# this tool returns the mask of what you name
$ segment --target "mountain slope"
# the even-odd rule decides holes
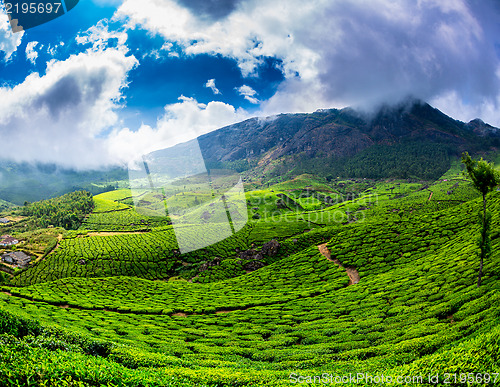
[[[405,164],[412,165],[424,162],[439,175],[450,167],[449,155],[459,155],[462,151],[477,152],[486,151],[500,144],[500,131],[477,119],[468,124],[452,119],[424,102],[412,100],[395,106],[385,106],[372,115],[357,112],[349,108],[324,110],[309,114],[284,114],[264,119],[254,118],[229,126],[199,137],[200,148],[208,165],[230,167],[242,160],[247,160],[249,166],[255,167],[259,175],[270,177],[286,174],[295,170],[295,174],[307,172],[325,175],[329,169],[344,176],[363,177],[402,177],[402,167],[388,175],[385,170],[373,176],[362,171],[373,164],[380,164],[380,160],[368,160],[362,157],[354,162],[356,168],[345,170],[337,166],[348,163],[361,154],[381,154],[395,165]],[[440,177],[417,171],[415,177],[432,179]],[[413,157],[407,155],[410,148],[419,149],[420,156]],[[309,160],[320,161],[318,166]],[[404,158],[410,159],[404,163]]]
[[[17,205],[22,205],[25,201],[32,202],[47,199],[65,194],[73,191],[85,189],[93,194],[97,194],[108,191],[113,189],[117,182],[125,179],[129,176],[124,169],[116,168],[98,171],[76,171],[60,167],[54,164],[18,163],[12,161],[0,160],[0,199],[13,203]]]

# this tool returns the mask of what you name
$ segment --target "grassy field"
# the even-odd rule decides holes
[[[4,385],[117,386],[284,386],[296,384],[327,384],[350,374],[359,378],[354,385],[371,385],[369,376],[391,378],[393,385],[467,385],[500,383],[500,277],[500,192],[492,193],[488,204],[492,215],[492,256],[485,262],[483,286],[476,288],[478,259],[476,241],[480,229],[476,221],[480,201],[456,164],[436,182],[352,179],[326,181],[309,175],[246,192],[249,223],[233,236],[203,249],[180,255],[174,230],[166,218],[152,218],[135,212],[132,193],[123,189],[95,196],[95,209],[78,231],[60,232],[62,238],[50,253],[0,287],[0,379]],[[195,237],[213,229],[186,224],[186,229]],[[280,245],[276,252],[268,252],[267,242],[274,240]],[[192,197],[178,196],[188,207]],[[397,383],[398,377],[407,378],[408,383]],[[353,274],[359,275],[359,283],[352,282]]]

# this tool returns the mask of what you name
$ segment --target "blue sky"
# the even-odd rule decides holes
[[[91,1],[82,1],[74,11],[68,13],[64,16],[26,31],[14,57],[9,61],[2,61],[0,64],[0,76],[3,82],[13,82],[17,83],[22,82],[29,73],[35,71],[43,74],[45,72],[46,62],[54,58],[61,60],[68,58],[72,54],[76,53],[81,49],[76,45],[75,37],[80,31],[85,30],[91,27],[101,20],[112,17],[117,7],[98,5]],[[57,55],[51,55],[45,50],[40,51],[35,65],[29,62],[23,54],[26,51],[27,44],[32,41],[37,41],[47,49],[49,45],[54,46],[63,42],[67,43],[66,47],[58,50]]]
[[[323,108],[352,106],[367,110],[384,103],[396,102],[410,95],[423,99],[455,118],[465,121],[478,117],[500,127],[500,45],[500,8],[496,1],[380,0],[313,0],[306,2],[295,0],[227,0],[213,1],[189,0],[83,0],[67,14],[43,25],[15,34],[10,31],[5,13],[0,25],[0,111],[4,119],[0,131],[13,144],[6,144],[3,157],[21,161],[53,162],[82,169],[124,163],[136,154],[172,145],[229,124],[254,116],[266,116],[286,112],[308,112]],[[22,151],[14,146],[21,141],[24,145]]]
[[[284,78],[278,67],[280,62],[272,58],[266,58],[253,77],[245,79],[238,67],[236,60],[219,55],[202,54],[194,56],[184,54],[181,48],[175,49],[176,56],[159,57],[151,53],[160,51],[166,40],[159,36],[152,36],[146,29],[128,30],[127,46],[131,54],[140,59],[140,65],[128,73],[128,86],[122,91],[127,104],[120,111],[126,126],[137,127],[144,123],[154,125],[165,105],[177,102],[180,96],[191,97],[202,103],[208,103],[214,99],[222,101],[246,110],[250,113],[259,111],[257,107],[238,92],[237,88],[245,84],[256,90],[260,98],[268,99],[275,93],[279,84]],[[16,55],[12,60],[0,62],[0,77],[2,83],[14,84],[21,83],[29,73],[36,72],[42,75],[46,73],[46,63],[56,57],[60,62],[82,51],[82,46],[76,43],[75,37],[103,20],[109,21],[117,10],[116,6],[101,2],[81,1],[74,12],[68,12],[65,16],[26,31],[22,44],[18,47],[18,51],[24,53],[29,42],[38,41],[37,59],[32,63],[23,55]],[[205,84],[211,79],[216,80],[216,86],[221,94],[216,94]],[[123,29],[121,22],[110,22],[110,27],[119,30]],[[64,46],[58,48],[55,54],[48,50],[64,41]],[[117,44],[111,40],[108,45],[112,47]]]

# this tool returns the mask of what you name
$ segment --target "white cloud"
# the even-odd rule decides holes
[[[220,90],[216,87],[215,83],[215,79],[210,79],[206,82],[205,86],[206,88],[210,88],[215,95],[221,94]]]
[[[172,50],[173,46],[173,44],[168,42],[165,42],[160,49],[160,51],[167,51],[167,52],[171,50]]]
[[[38,53],[36,50],[36,46],[37,46],[39,42],[35,41],[32,41],[28,43],[26,47],[26,58],[34,65],[36,64],[36,60],[38,57]]]
[[[110,42],[115,42],[117,46],[122,47],[124,46],[128,38],[127,32],[121,31],[109,31],[108,21],[105,19],[100,21],[96,25],[91,27],[84,32],[79,34],[76,38],[76,42],[81,45],[93,44],[92,45],[93,50],[101,50],[109,46]]]
[[[7,14],[6,14],[3,5],[0,9],[0,51],[3,51],[5,56],[3,61],[8,62],[12,57],[12,56],[16,51],[18,47],[21,43],[24,31],[17,33],[13,33],[10,24]]]
[[[54,44],[53,47],[50,43],[47,48],[47,53],[53,57],[57,54],[57,52],[60,48],[64,47],[65,43],[62,41],[58,44]]]
[[[249,86],[247,85],[242,85],[241,87],[237,88],[236,89],[241,96],[242,96],[248,101],[253,104],[258,104],[259,100],[254,96],[257,95],[257,92]]]
[[[37,73],[32,73],[20,84],[14,87],[0,87],[0,113],[2,117],[0,128],[2,135],[2,157],[16,161],[29,161],[52,162],[68,167],[73,167],[81,169],[106,165],[115,161],[108,152],[105,139],[101,136],[104,131],[118,122],[116,111],[120,104],[122,90],[126,85],[127,73],[138,64],[134,56],[126,56],[126,49],[112,48],[100,51],[89,51],[75,55],[64,61],[53,60],[48,63],[45,75],[41,76]]]
[[[139,154],[145,154],[155,150],[166,148],[182,142],[194,139],[201,135],[248,118],[248,114],[243,109],[236,109],[231,105],[222,102],[214,101],[204,104],[200,103],[194,99],[181,96],[179,102],[165,106],[165,113],[157,122],[156,129],[144,124],[136,132],[129,129],[118,129],[112,132],[107,141],[110,154],[117,160],[126,163]]]
[[[171,57],[178,57],[179,55],[173,48],[173,44],[168,42],[164,42],[162,46],[158,49],[154,49],[148,52],[144,52],[143,56],[142,54],[142,59],[147,58],[152,58],[157,61],[163,61],[168,58]]]
[[[298,78],[287,80],[279,86],[277,92],[269,99],[261,102],[260,108],[264,115],[273,115],[283,113],[301,113],[312,112],[320,108],[325,108],[338,107],[342,108],[349,105],[341,99],[337,100],[333,99],[327,99],[324,95],[324,88],[319,81],[311,80],[308,81]]]
[[[203,53],[220,54],[237,59],[241,70],[244,75],[253,74],[259,64],[261,64],[263,55],[274,55],[276,50],[285,52],[290,42],[283,44],[282,33],[286,35],[286,30],[282,31],[278,39],[264,43],[262,37],[267,36],[272,36],[281,26],[274,24],[273,13],[280,13],[281,8],[287,3],[282,0],[270,3],[249,1],[240,7],[241,11],[235,12],[222,21],[215,23],[207,23],[202,21],[187,9],[172,0],[151,0],[146,3],[140,0],[126,0],[116,13],[115,18],[127,20],[128,25],[131,29],[138,25],[162,36],[169,41],[174,41],[184,48],[187,54],[198,54]],[[296,13],[295,22],[304,6],[299,5]],[[285,7],[285,12],[279,17],[285,17],[290,14]],[[263,15],[268,12],[268,16]]]
[[[288,111],[309,111],[317,108],[350,105],[373,106],[383,102],[393,102],[409,95],[428,100],[450,92],[456,92],[460,100],[473,100],[472,104],[481,104],[483,100],[496,101],[499,94],[500,78],[495,74],[500,62],[494,48],[500,34],[498,26],[498,12],[493,1],[488,0],[483,2],[423,0],[313,0],[305,2],[301,0],[251,0],[230,4],[228,12],[222,12],[223,17],[209,19],[197,17],[193,7],[184,7],[174,0],[125,0],[115,15],[116,19],[124,19],[130,29],[139,26],[163,37],[166,41],[175,42],[188,54],[219,54],[236,60],[244,76],[255,76],[265,57],[274,57],[280,61],[285,80],[274,97],[261,103],[264,114]]]

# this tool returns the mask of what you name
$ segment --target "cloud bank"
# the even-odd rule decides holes
[[[180,44],[187,54],[219,54],[236,60],[244,77],[255,75],[266,56],[280,59],[285,80],[274,97],[262,103],[263,113],[276,113],[286,111],[309,111],[325,107],[354,105],[368,108],[384,102],[395,102],[409,95],[426,100],[448,103],[439,107],[445,108],[459,102],[476,106],[497,105],[499,101],[499,60],[495,47],[500,32],[497,23],[500,14],[494,1],[481,2],[424,0],[404,0],[396,2],[387,0],[313,0],[306,2],[299,0],[251,0],[221,5],[221,15],[201,24],[196,16],[196,1],[151,0],[147,6],[140,0],[126,0],[115,15],[117,19],[126,20],[130,28],[141,27],[170,41]],[[490,110],[478,110],[496,125],[500,124],[500,116],[490,116]]]
[[[135,57],[125,55],[124,50],[115,47],[97,51],[91,50],[71,57],[65,61],[53,61],[48,64],[46,75],[31,74],[18,86],[0,88],[0,111],[3,118],[0,128],[3,138],[2,158],[19,162],[23,161],[53,163],[69,168],[84,169],[98,169],[113,165],[125,165],[133,157],[195,138],[200,135],[249,117],[244,111],[222,102],[199,103],[193,98],[181,97],[178,103],[165,106],[164,113],[158,120],[155,128],[143,124],[137,131],[122,127],[117,111],[122,105],[123,90],[127,85],[127,75],[138,63]]]
[[[210,79],[206,82],[205,87],[206,87],[211,89],[214,95],[216,95],[221,94],[220,90],[216,87],[215,83],[215,79]]]
[[[28,60],[34,65],[36,64],[36,60],[38,57],[38,53],[36,50],[38,43],[37,41],[32,41],[27,44],[26,51],[25,50],[27,60]]]
[[[267,99],[246,84],[235,88],[237,93],[260,109],[255,115],[267,115],[285,112],[307,112],[322,108],[351,106],[369,108],[385,103],[395,102],[410,95],[426,100],[453,117],[466,121],[478,117],[500,127],[500,111],[499,8],[493,0],[479,2],[424,0],[313,0],[309,1],[293,0],[200,1],[196,0],[123,0],[112,21],[103,21],[75,37],[82,51],[63,61],[51,60],[44,75],[33,73],[17,86],[0,86],[0,112],[3,118],[0,128],[4,141],[3,157],[19,161],[55,162],[64,166],[85,169],[126,162],[137,153],[144,153],[190,139],[223,126],[248,118],[249,113],[228,103],[214,101],[201,103],[195,98],[180,96],[177,102],[166,106],[156,125],[126,128],[120,118],[120,110],[127,102],[125,97],[130,71],[140,67],[140,60],[130,53],[127,46],[129,29],[141,28],[163,40],[162,51],[169,52],[174,46],[188,56],[202,54],[217,55],[235,60],[244,78],[256,78],[267,58],[273,58],[284,78],[274,95]],[[6,61],[13,56],[21,42],[22,34],[12,35],[7,23],[0,23],[0,48]],[[35,42],[28,42],[26,53],[29,60],[36,61]],[[216,95],[220,92],[212,78],[205,85]],[[168,60],[168,55],[157,51],[153,56],[160,60]],[[116,21],[124,23],[119,29],[112,29]]]
[[[18,161],[37,161],[55,163],[68,167],[85,168],[97,168],[112,162],[104,139],[99,138],[100,134],[119,120],[115,110],[120,105],[121,91],[126,85],[126,74],[138,63],[133,56],[126,56],[122,49],[109,49],[104,51],[89,51],[75,55],[64,61],[52,61],[47,64],[46,74],[41,76],[37,73],[32,73],[20,84],[14,87],[5,86],[0,88],[0,114],[2,118],[0,129],[2,136],[2,158]]]
[[[245,100],[246,100],[253,104],[258,104],[259,100],[255,97],[257,93],[254,89],[247,85],[242,85],[242,86],[235,89],[238,91],[239,95],[243,96]]]

